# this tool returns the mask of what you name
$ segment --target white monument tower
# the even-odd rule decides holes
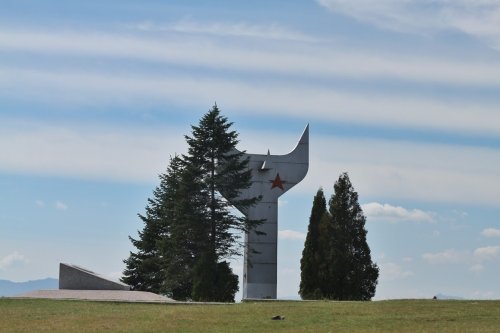
[[[252,185],[247,189],[241,192],[240,198],[249,198],[262,196],[261,200],[254,206],[247,209],[244,213],[249,219],[256,220],[265,219],[264,223],[257,227],[256,231],[262,231],[266,235],[260,235],[253,231],[245,235],[244,271],[243,282],[243,299],[277,299],[277,250],[278,228],[278,198],[302,180],[307,174],[309,162],[309,125],[307,125],[296,147],[289,153],[285,155],[271,155],[269,150],[267,154],[244,154],[243,158],[249,158],[249,167],[252,171]]]

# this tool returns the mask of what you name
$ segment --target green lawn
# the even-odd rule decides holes
[[[161,304],[139,304],[106,302],[4,299],[0,298],[0,332],[206,332],[500,332],[500,301],[454,301],[408,300],[367,302],[262,302],[227,305],[183,305]],[[285,315],[285,320],[278,321],[270,320],[273,315]]]

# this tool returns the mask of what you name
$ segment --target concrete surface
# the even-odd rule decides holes
[[[113,281],[87,269],[75,265],[63,263],[60,263],[59,276],[59,289],[80,290],[130,290],[130,286],[117,281]]]
[[[12,298],[33,298],[56,299],[81,300],[104,301],[138,302],[145,302],[164,303],[175,302],[175,301],[167,297],[155,294],[150,292],[134,291],[108,290],[39,290],[31,292],[18,295]]]

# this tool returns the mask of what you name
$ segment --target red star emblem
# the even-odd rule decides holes
[[[278,172],[274,180],[271,180],[272,184],[271,190],[272,189],[276,188],[274,187],[279,187],[280,189],[284,191],[283,182],[280,177]]]

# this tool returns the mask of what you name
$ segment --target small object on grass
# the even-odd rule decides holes
[[[285,317],[280,315],[275,315],[277,316],[274,316],[270,319],[275,320],[285,320]]]

